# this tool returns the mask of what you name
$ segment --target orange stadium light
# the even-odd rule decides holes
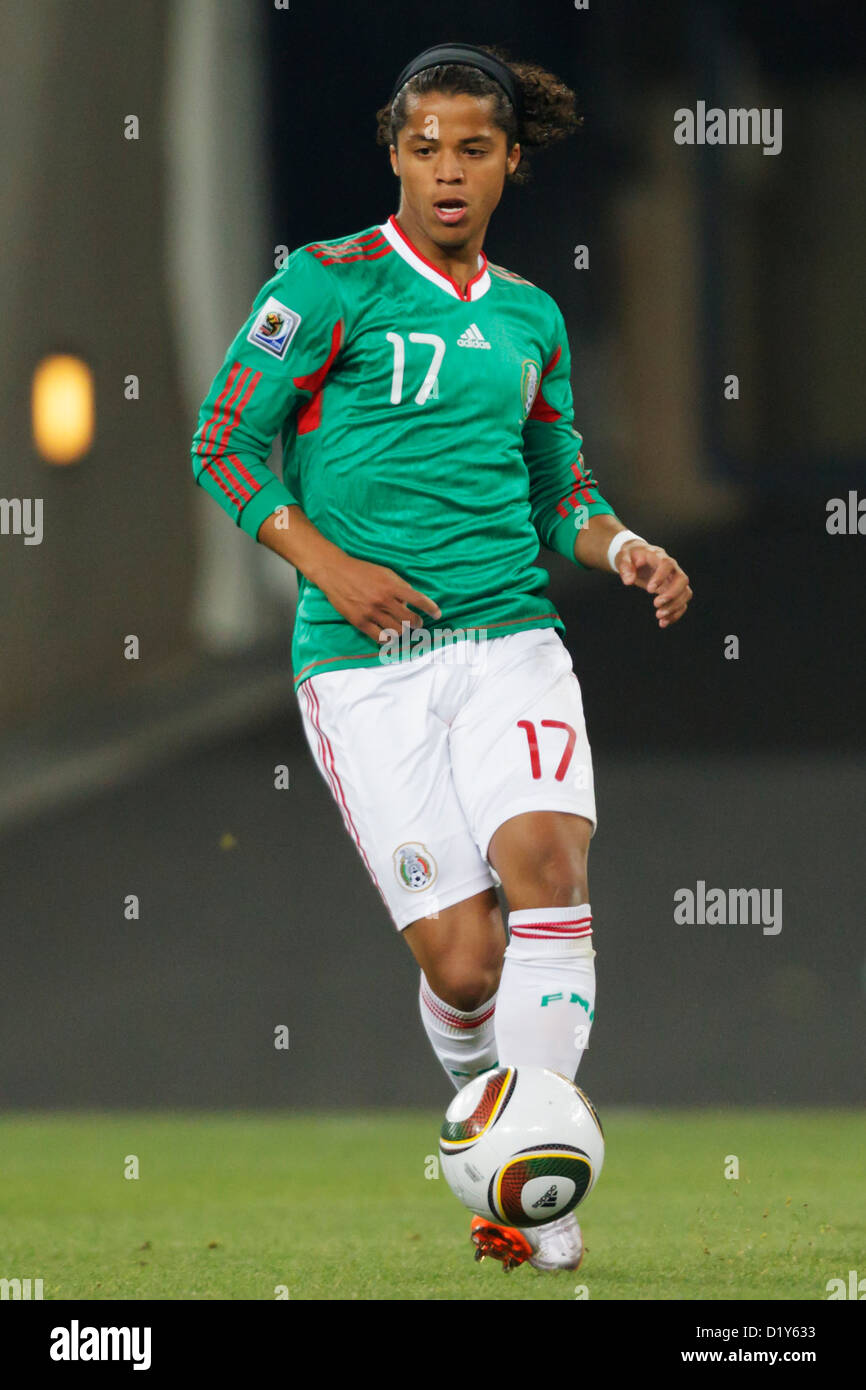
[[[88,365],[79,358],[66,354],[54,354],[43,359],[34,372],[32,392],[32,427],[36,448],[46,462],[57,465],[66,465],[79,461],[93,445],[95,415],[93,375]]]

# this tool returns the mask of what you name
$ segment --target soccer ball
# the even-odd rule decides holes
[[[564,1076],[545,1067],[503,1067],[475,1079],[458,1092],[448,1108],[440,1136],[441,1168],[452,1191],[469,1210],[493,1222],[514,1227],[536,1227],[570,1213],[590,1193],[603,1166],[604,1136],[595,1108],[580,1088]]]

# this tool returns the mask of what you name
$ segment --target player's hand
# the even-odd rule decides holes
[[[411,604],[434,618],[441,618],[441,610],[431,598],[415,589],[390,568],[343,554],[338,561],[331,564],[319,585],[334,608],[358,629],[378,643],[385,628],[402,635],[402,623],[407,622],[413,628],[423,626],[422,616],[407,605]]]
[[[654,595],[655,614],[660,628],[664,628],[677,621],[683,616],[693,595],[688,578],[677,562],[660,547],[635,540],[625,542],[616,558],[616,567],[623,583],[643,588]]]

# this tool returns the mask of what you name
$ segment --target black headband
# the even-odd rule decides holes
[[[478,68],[498,83],[508,97],[519,122],[522,112],[519,88],[511,71],[501,60],[470,44],[452,43],[430,47],[418,55],[406,65],[395,82],[391,97],[392,105],[402,86],[421,71],[442,64],[461,64]]]

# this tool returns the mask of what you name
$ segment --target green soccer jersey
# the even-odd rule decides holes
[[[479,255],[478,268],[464,290],[417,251],[393,217],[346,240],[315,243],[297,249],[259,293],[249,318],[230,347],[200,412],[192,453],[195,478],[253,538],[269,515],[299,505],[320,532],[350,555],[388,567],[440,606],[441,619],[423,615],[425,633],[410,632],[384,650],[334,609],[323,591],[298,572],[299,593],[292,647],[295,687],[316,673],[405,659],[464,634],[492,638],[532,628],[566,629],[546,593],[550,575],[535,563],[540,543],[573,561],[577,527],[593,515],[614,510],[601,496],[581,453],[582,438],[573,426],[569,344],[561,311],[547,292]],[[283,438],[282,480],[266,463],[276,434]]]

